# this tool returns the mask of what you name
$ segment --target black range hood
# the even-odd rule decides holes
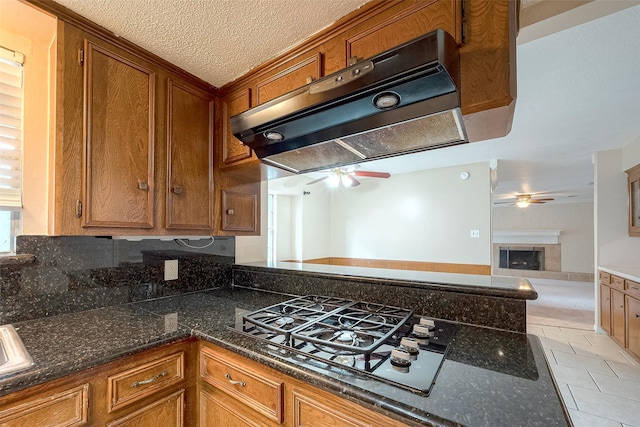
[[[460,74],[458,47],[453,37],[439,29],[325,77],[231,118],[232,131],[237,138],[253,149],[262,162],[297,173],[302,173],[464,143],[467,139],[462,119],[458,89]]]

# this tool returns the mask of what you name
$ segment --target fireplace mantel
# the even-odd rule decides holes
[[[522,244],[558,244],[559,236],[562,230],[493,230],[493,243]]]

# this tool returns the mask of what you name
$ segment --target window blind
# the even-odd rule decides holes
[[[23,70],[24,56],[19,53],[0,47],[0,210],[19,210],[22,205],[21,197],[22,173],[23,107]]]

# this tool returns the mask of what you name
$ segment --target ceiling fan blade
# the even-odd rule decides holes
[[[501,202],[493,202],[493,204],[513,204],[516,202],[512,202],[505,201]]]
[[[362,171],[354,171],[355,176],[367,177],[382,178],[388,178],[391,176],[390,173],[382,172]]]
[[[306,185],[311,185],[324,180],[328,178],[329,178],[329,176],[325,176],[325,177],[320,178],[313,181],[307,183]]]
[[[548,203],[542,199],[531,199],[533,200],[529,200],[528,203],[533,204],[543,204]]]
[[[540,201],[546,202],[547,201],[552,201],[556,199],[553,198],[536,198],[531,200]]]

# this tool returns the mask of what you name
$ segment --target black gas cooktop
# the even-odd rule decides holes
[[[264,341],[266,347],[281,349],[276,354],[286,357],[295,357],[298,362],[318,363],[318,361],[349,370],[353,370],[424,395],[428,395],[457,329],[456,324],[414,315],[411,310],[390,306],[332,297],[311,295],[294,299],[245,314],[235,329]]]

